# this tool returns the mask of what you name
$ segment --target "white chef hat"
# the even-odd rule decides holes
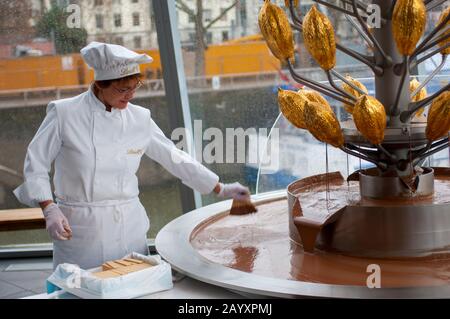
[[[95,80],[109,80],[122,78],[134,74],[140,73],[139,64],[150,63],[154,60],[146,54],[139,54],[124,47],[119,45],[96,42],[92,42],[83,48],[80,52],[84,60],[90,67],[94,69]]]

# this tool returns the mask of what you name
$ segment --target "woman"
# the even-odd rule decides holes
[[[74,263],[85,269],[95,267],[106,261],[120,258],[131,252],[148,253],[146,234],[150,225],[145,209],[140,202],[136,172],[144,154],[158,162],[167,170],[182,180],[184,184],[204,194],[214,191],[219,197],[245,200],[249,198],[249,190],[238,183],[220,184],[218,176],[177,148],[163,133],[152,119],[149,110],[129,102],[140,85],[140,75],[139,64],[150,63],[152,58],[144,54],[138,54],[121,46],[93,42],[81,50],[82,57],[88,65],[94,69],[95,81],[89,90],[75,97],[52,102],[48,105],[45,119],[28,147],[24,168],[25,182],[14,191],[19,201],[29,206],[42,208],[45,217],[46,227],[54,242],[53,267],[61,263]],[[49,173],[53,160],[55,167],[54,182],[56,202],[54,202],[49,179]]]

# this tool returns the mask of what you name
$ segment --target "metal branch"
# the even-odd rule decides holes
[[[427,60],[433,56],[439,53],[449,47],[450,47],[450,42],[446,43],[443,47],[440,47],[434,50],[422,57],[418,59],[411,63],[410,68],[410,69]]]
[[[345,146],[346,147],[349,149],[356,151],[373,159],[378,156],[379,152],[377,150],[367,149],[360,147],[357,146],[350,143],[346,143]]]
[[[370,67],[375,74],[379,76],[382,76],[384,72],[383,68],[382,68],[375,64],[375,57],[371,56],[367,56],[348,48],[344,47],[338,43],[336,43],[336,49],[340,51]],[[302,24],[300,20],[298,20],[298,24],[294,23],[290,23],[291,27],[301,32],[303,31],[302,26]]]
[[[388,66],[392,63],[392,59],[386,54],[377,40],[371,33],[368,28],[366,24],[363,20],[358,11],[357,7],[356,0],[352,0],[352,4],[355,15],[360,24],[367,35],[371,40],[374,43],[375,47],[382,56],[384,61],[383,65],[384,64]]]
[[[419,93],[421,89],[427,85],[434,77],[437,73],[439,73],[442,68],[444,67],[446,60],[447,56],[446,55],[442,55],[442,60],[440,65],[423,81],[416,90],[412,92],[411,97],[411,99]]]
[[[348,20],[357,31],[364,40],[365,40],[369,47],[374,47],[374,45],[372,41],[371,40],[362,29],[349,15],[345,14],[346,19]]]
[[[364,155],[360,154],[349,149],[343,146],[344,147],[340,147],[341,150],[348,154],[359,158],[368,162],[370,162],[374,164],[381,169],[384,170],[387,168],[387,164],[383,162],[379,161],[376,160]]]
[[[400,120],[404,123],[416,112],[421,108],[427,105],[431,102],[437,97],[445,91],[446,91],[450,89],[450,83],[449,83],[432,95],[420,101],[416,102],[410,103],[407,111],[402,112],[400,116]]]
[[[430,6],[426,6],[426,10],[429,11],[431,11],[437,7],[443,4],[447,1],[449,0],[440,0],[435,4],[431,4]]]
[[[432,155],[436,153],[449,147],[448,139],[445,144],[430,151],[425,153],[412,161],[413,166],[414,166],[423,159]]]
[[[409,156],[412,156],[412,160],[416,159],[417,158],[428,151],[428,150],[433,149],[442,145],[448,142],[449,140],[448,136],[447,138],[443,138],[442,140],[435,142],[434,143],[430,142],[423,148],[419,150],[410,152]]]
[[[298,31],[302,32],[303,30],[302,31],[302,26],[297,25],[293,23],[290,23],[291,28],[292,28]]]
[[[412,56],[413,57],[426,51],[437,45],[442,42],[450,38],[450,32],[449,32],[444,35],[436,39],[432,42],[423,47],[421,50],[417,51],[416,55]]]
[[[332,87],[346,97],[354,102],[356,102],[357,98],[349,93],[339,87],[339,85],[338,87],[334,81],[330,71],[328,70],[326,73],[328,80]]]
[[[290,2],[289,10],[294,24],[298,24],[301,28],[302,22],[301,20],[298,16],[294,9],[293,0],[289,0]]]
[[[318,82],[303,77],[297,73],[295,71],[290,61],[288,59],[287,62],[291,75],[295,81],[296,81],[321,93],[341,102],[347,104],[351,106],[353,106],[352,102],[342,97],[342,96],[339,92],[335,91],[331,88]]]
[[[390,115],[394,115],[393,116],[397,115],[398,103],[399,105],[400,98],[403,88],[405,82],[409,67],[408,56],[404,56],[404,59],[402,67],[402,74],[401,78],[397,92],[396,98]]]
[[[386,155],[391,162],[396,163],[398,162],[398,158],[393,154],[392,154],[387,150],[380,144],[378,144],[377,147],[377,149],[381,152]]]
[[[360,53],[348,48],[346,48],[341,45],[337,43],[336,44],[336,48],[342,52],[369,66],[372,70],[377,76],[382,76],[384,72],[383,68],[377,65],[373,62],[370,60],[374,60],[374,57],[370,57],[363,55]]]
[[[339,73],[333,69],[331,71],[333,75],[334,75],[342,81],[351,87],[355,90],[362,95],[366,95],[367,93],[362,90],[351,82],[349,81],[343,76]]]
[[[442,22],[437,25],[429,35],[417,46],[415,50],[411,56],[413,57],[417,56],[420,52],[424,52],[426,50],[422,50],[425,45],[427,45],[427,43],[433,39],[434,35],[436,35],[441,29],[445,27],[447,23],[450,19],[450,15],[448,15]]]

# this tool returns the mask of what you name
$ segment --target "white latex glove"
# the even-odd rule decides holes
[[[250,192],[248,188],[244,186],[237,182],[230,184],[226,184],[220,183],[220,191],[218,194],[219,197],[224,198],[233,198],[234,200],[245,201],[249,201],[250,199]]]
[[[67,240],[71,238],[72,232],[67,219],[61,211],[59,207],[55,203],[51,203],[44,208],[43,213],[45,217],[46,223],[46,228],[51,238],[55,240]]]

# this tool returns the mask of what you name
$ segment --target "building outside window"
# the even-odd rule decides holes
[[[122,25],[122,23],[121,14],[114,14],[114,23],[115,27],[121,27]]]
[[[103,15],[99,14],[96,14],[95,16],[96,24],[96,28],[99,29],[103,29],[104,25],[104,19]]]
[[[139,26],[140,24],[140,14],[136,12],[135,12],[132,14],[133,26]]]
[[[220,20],[223,21],[227,21],[227,13],[223,14]],[[221,13],[221,14],[227,9],[222,8],[220,9]]]
[[[204,22],[210,22],[212,18],[212,10],[210,9],[205,9],[203,12],[203,16]]]
[[[224,42],[229,40],[229,35],[228,31],[222,31],[222,41]]]
[[[124,45],[123,37],[116,37],[114,42],[116,43],[114,44],[123,45]]]
[[[134,48],[135,49],[141,49],[142,47],[142,40],[141,36],[136,36],[133,38]]]

